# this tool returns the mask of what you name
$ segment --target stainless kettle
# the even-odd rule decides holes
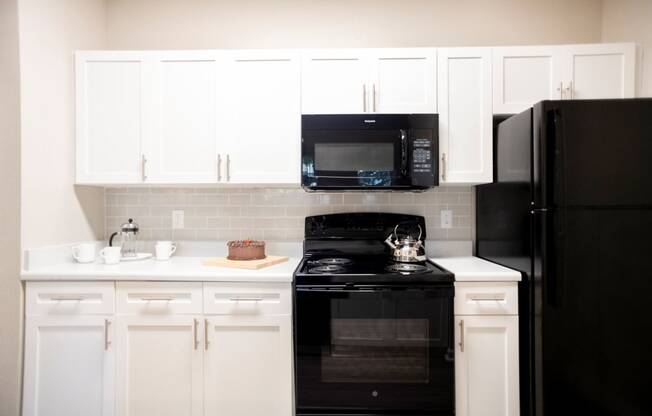
[[[416,239],[409,234],[402,238],[398,238],[397,230],[401,224],[397,224],[394,229],[384,242],[392,249],[392,257],[394,261],[408,263],[422,262],[426,261],[425,249],[421,240],[422,232],[422,227],[418,224],[419,234]]]

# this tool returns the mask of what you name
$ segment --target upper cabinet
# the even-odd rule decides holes
[[[301,126],[300,91],[300,60],[298,52],[286,51],[240,51],[227,54],[226,70],[228,83],[225,96],[229,97],[228,104],[218,116],[220,128],[223,134],[224,147],[220,147],[222,162],[224,169],[220,177],[221,182],[242,184],[261,183],[300,184],[300,148]]]
[[[636,44],[593,44],[588,45],[533,46],[521,47],[502,47],[493,49],[493,113],[498,114],[509,114],[521,112],[541,100],[593,99],[604,98],[631,98],[635,96]]]
[[[452,48],[438,50],[439,93],[439,116],[440,184],[471,184],[490,183],[493,179],[491,75],[491,48]]]
[[[437,83],[436,50],[431,48],[402,48],[400,49],[366,49],[322,50],[308,51],[303,54],[302,65],[302,114],[348,114],[371,113],[436,113],[437,101],[436,87]]]
[[[141,145],[145,133],[142,114],[147,107],[147,80],[150,69],[142,53],[131,52],[84,52],[76,54],[76,135],[77,139],[76,154],[76,183],[138,183],[142,181]]]

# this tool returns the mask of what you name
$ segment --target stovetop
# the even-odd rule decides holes
[[[295,274],[295,281],[297,285],[351,284],[401,284],[416,283],[453,284],[453,275],[429,262],[411,263],[392,262],[387,256],[373,256],[350,256],[346,257],[318,256],[304,257]]]

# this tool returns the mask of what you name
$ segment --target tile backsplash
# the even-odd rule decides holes
[[[311,215],[345,212],[390,212],[423,215],[426,219],[428,239],[453,240],[472,240],[474,236],[474,195],[472,187],[438,187],[423,193],[390,192],[344,193],[308,193],[299,188],[167,188],[152,187],[148,188],[107,188],[105,197],[106,211],[106,239],[128,218],[134,218],[141,228],[140,240],[227,240],[248,238],[272,241],[298,241],[303,239],[304,217]],[[441,229],[440,211],[445,209],[453,210],[453,228]],[[184,229],[172,229],[172,210],[184,210]]]

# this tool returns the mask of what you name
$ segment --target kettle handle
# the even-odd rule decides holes
[[[397,224],[396,225],[394,229],[393,234],[393,236],[396,238],[394,239],[398,239],[397,231],[398,227],[407,222],[402,222]],[[421,224],[416,224],[419,230],[419,234],[417,238],[417,239],[420,243],[421,240],[422,234],[422,227],[419,225]]]
[[[113,247],[113,240],[114,238],[118,233],[119,232],[115,232],[110,236],[109,241],[109,246]]]

